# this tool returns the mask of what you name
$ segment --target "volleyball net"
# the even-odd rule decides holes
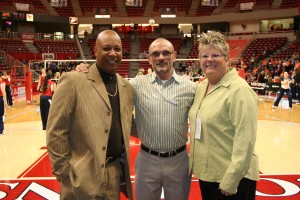
[[[15,67],[13,73],[16,77],[13,83],[13,92],[14,96],[19,96],[26,97],[27,104],[32,102],[32,96],[39,93],[37,90],[37,86],[38,82],[42,69],[52,72],[53,79],[55,78],[55,74],[58,73],[63,74],[61,73],[69,72],[75,70],[76,66],[82,63],[90,65],[94,64],[96,60],[44,60],[40,61],[35,59],[34,61],[30,61],[28,66]],[[117,69],[117,73],[123,77],[129,79],[134,77],[138,74],[146,75],[152,67],[149,63],[147,59],[123,59]],[[183,59],[179,58],[175,61],[173,66],[177,74],[185,76],[193,81],[198,81],[203,78],[203,76],[199,62],[197,58]],[[230,59],[230,66],[235,66],[239,65],[237,59]]]

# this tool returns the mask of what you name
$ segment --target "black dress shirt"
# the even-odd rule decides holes
[[[115,96],[111,96],[107,94],[109,98],[112,110],[112,122],[108,140],[106,158],[113,157],[120,157],[123,151],[124,151],[123,144],[123,138],[121,122],[120,111],[120,105],[118,87],[116,87],[117,83],[117,79],[116,74],[111,74],[107,73],[102,70],[97,66],[100,74],[104,82],[107,92],[112,95],[116,94]]]

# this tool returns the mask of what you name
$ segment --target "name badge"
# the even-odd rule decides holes
[[[202,129],[201,124],[201,120],[199,116],[197,116],[196,120],[195,135],[195,139],[200,139],[201,137],[201,127]]]

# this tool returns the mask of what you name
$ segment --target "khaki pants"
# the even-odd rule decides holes
[[[102,180],[102,185],[101,183],[100,189],[94,199],[95,200],[120,200],[120,163],[119,159],[117,159],[111,163],[106,164],[106,166]],[[77,199],[74,195],[72,191],[72,187],[69,180],[65,180],[61,182],[60,200],[75,200]]]

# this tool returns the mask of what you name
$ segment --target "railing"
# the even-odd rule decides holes
[[[68,34],[62,34],[64,35],[59,34],[49,33],[26,33],[29,34],[34,34],[34,39],[39,40],[44,40],[42,39],[49,40],[74,40],[74,37],[70,37],[72,36]],[[0,38],[7,38],[22,39],[22,34],[24,33],[16,32],[0,31]]]
[[[253,31],[247,32],[221,32],[226,36],[234,36],[253,35],[274,34],[283,33],[281,34],[288,33],[293,33],[294,31],[295,30],[288,29],[286,30],[277,30],[273,31],[257,32]],[[56,36],[54,33],[28,33],[30,34],[34,34],[35,36],[34,38],[37,40],[75,40],[75,36],[70,37],[72,36],[71,35],[65,34],[60,39],[57,34]],[[152,38],[163,37],[163,35],[158,33],[154,33],[132,34],[121,33],[121,37],[124,38],[130,38],[134,35],[135,39],[146,38]],[[22,33],[18,32],[10,32],[0,31],[0,38],[10,38],[21,39],[22,37]],[[168,38],[177,37],[181,37],[181,35],[179,34],[174,34],[174,36],[172,35],[168,35]],[[90,36],[90,38],[96,38],[96,36]]]

